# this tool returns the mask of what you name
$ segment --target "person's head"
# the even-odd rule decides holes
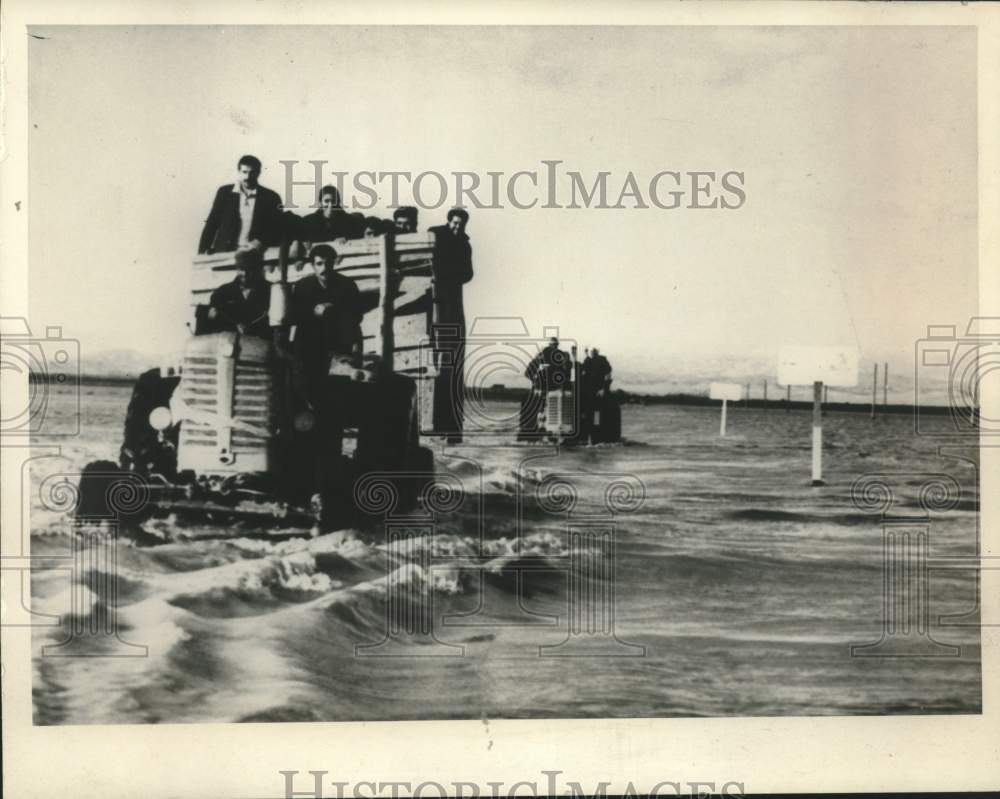
[[[416,232],[418,224],[418,212],[416,208],[408,206],[398,208],[394,213],[393,218],[396,231],[400,233]]]
[[[325,284],[326,279],[333,273],[337,258],[336,250],[331,246],[327,244],[318,244],[311,249],[309,256],[315,273],[319,278],[321,282]]]
[[[319,195],[319,203],[324,216],[330,217],[335,209],[341,208],[341,200],[339,192],[335,186],[328,185],[322,188]]]
[[[258,179],[261,171],[261,163],[259,159],[252,155],[244,155],[239,159],[237,167],[238,173],[238,179],[243,188],[250,189],[256,188]]]
[[[469,218],[469,214],[465,209],[456,207],[451,209],[448,213],[447,218],[447,226],[453,235],[458,235],[463,232],[467,224]]]
[[[549,339],[549,343],[548,345],[550,349],[558,349],[559,341],[557,337],[554,336]]]
[[[243,287],[250,287],[260,283],[263,279],[263,259],[259,250],[241,250],[236,252],[234,260],[237,271],[237,282]]]
[[[595,357],[599,355],[599,350],[595,347],[594,346],[591,350],[591,355]]]
[[[382,220],[376,217],[368,217],[365,219],[364,238],[373,238],[382,235],[383,231],[383,224]]]

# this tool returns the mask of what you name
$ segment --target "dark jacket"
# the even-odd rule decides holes
[[[607,358],[599,354],[595,356],[588,356],[584,361],[581,368],[581,381],[583,389],[590,394],[609,387],[611,382],[612,368]]]
[[[434,265],[434,323],[457,324],[460,329],[460,335],[464,336],[465,325],[462,286],[473,278],[472,251],[469,237],[463,233],[457,236],[450,231],[446,225],[428,228],[435,234]]]
[[[314,364],[330,354],[341,355],[351,355],[356,343],[361,341],[360,323],[363,315],[360,291],[354,281],[334,271],[327,279],[327,286],[323,287],[316,275],[309,275],[294,284],[291,307],[292,322],[296,325],[295,341],[297,350],[303,359]],[[332,303],[332,308],[322,317],[316,317],[315,306],[322,303]]]
[[[532,359],[525,371],[525,375],[531,382],[534,389],[541,391],[548,391],[565,387],[569,384],[570,368],[570,359],[567,353],[555,347],[547,346]]]
[[[329,219],[324,216],[322,211],[318,210],[299,219],[297,234],[298,240],[312,244],[332,241],[339,238],[349,238],[360,237],[364,231],[362,227],[359,231],[357,221],[341,209],[336,209]]]
[[[233,189],[235,184],[229,183],[218,189],[200,238],[198,252],[203,253],[231,251],[237,250],[241,224],[239,208],[241,194]],[[264,248],[280,244],[283,223],[281,199],[276,192],[258,185],[249,234],[249,240],[260,240]]]
[[[268,314],[270,299],[270,285],[265,282],[252,288],[247,297],[243,296],[242,289],[236,279],[216,289],[211,296],[209,305],[218,312],[213,324],[214,332],[227,331],[237,331],[239,326],[243,327],[244,334],[266,338],[270,337],[270,328]]]

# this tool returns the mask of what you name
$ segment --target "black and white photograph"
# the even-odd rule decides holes
[[[983,458],[1000,426],[986,406],[1000,387],[1000,316],[981,242],[997,230],[982,201],[981,170],[996,163],[996,139],[983,139],[982,45],[977,24],[668,25],[566,24],[241,24],[28,24],[19,31],[27,57],[25,194],[2,192],[25,233],[25,302],[3,307],[3,377],[23,390],[3,408],[4,507],[21,527],[4,530],[4,639],[20,636],[28,728],[171,729],[196,737],[204,725],[242,724],[275,736],[325,722],[475,722],[480,744],[502,720],[889,718],[984,720],[990,698],[984,652],[998,620],[982,505],[989,493]],[[274,796],[313,795],[312,762],[268,774]],[[743,795],[737,770],[709,792]],[[565,790],[535,772],[541,793]]]

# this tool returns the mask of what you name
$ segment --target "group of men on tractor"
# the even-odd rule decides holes
[[[344,211],[336,186],[325,186],[319,191],[318,209],[304,217],[283,209],[279,194],[259,184],[261,164],[258,158],[247,154],[238,160],[236,181],[218,188],[199,241],[199,253],[234,252],[236,277],[213,292],[207,307],[199,311],[197,333],[236,332],[273,341],[276,355],[286,363],[292,391],[315,426],[318,481],[329,481],[340,457],[344,427],[349,422],[345,398],[352,388],[329,379],[332,361],[341,360],[355,367],[361,366],[362,342],[361,321],[367,308],[355,282],[337,271],[339,240],[416,232],[418,211],[411,207],[397,208],[392,223]],[[434,424],[452,441],[460,441],[463,421],[465,323],[462,286],[473,278],[471,243],[465,231],[469,216],[464,208],[450,209],[446,224],[430,228],[435,235],[432,332],[435,353],[448,352],[451,356],[439,359],[450,383],[458,389],[447,392],[451,400]],[[273,328],[269,317],[272,290],[264,275],[264,251],[277,245],[286,261],[309,261],[313,272],[294,283],[282,327]],[[438,343],[437,330],[448,331]]]

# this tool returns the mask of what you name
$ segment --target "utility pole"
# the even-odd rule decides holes
[[[883,406],[887,406],[888,372],[888,363],[884,361],[883,368]]]
[[[871,414],[871,418],[874,419],[876,414],[877,390],[878,378],[878,365],[874,363],[873,384],[872,395]]]
[[[813,415],[812,438],[812,486],[823,486],[822,473],[822,420],[821,401],[823,382],[815,381],[813,385]]]

